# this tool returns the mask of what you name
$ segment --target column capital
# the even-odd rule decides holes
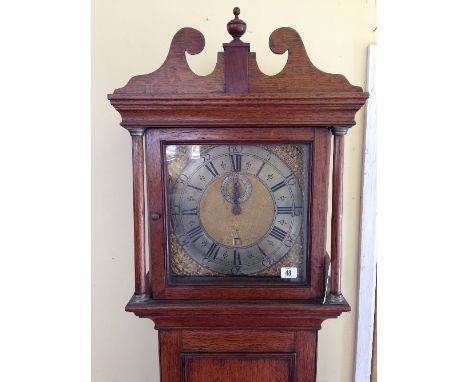
[[[336,135],[343,136],[347,134],[349,127],[347,126],[331,126],[329,128],[333,134],[334,135]]]
[[[131,136],[143,136],[145,133],[146,128],[127,128]]]

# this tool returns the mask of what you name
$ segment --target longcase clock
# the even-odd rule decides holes
[[[340,282],[344,134],[355,124],[354,117],[368,96],[360,87],[353,86],[341,75],[322,72],[310,62],[298,33],[290,28],[279,28],[270,35],[270,49],[277,54],[289,53],[284,70],[273,76],[264,75],[258,68],[255,55],[241,38],[248,26],[239,18],[239,8],[227,28],[233,40],[223,45],[224,51],[219,53],[214,71],[205,77],[194,74],[187,64],[185,53],[198,54],[205,46],[201,32],[185,27],[174,36],[167,59],[159,69],[149,74],[136,76],[108,97],[122,117],[121,125],[130,132],[133,146],[135,292],[125,310],[154,321],[159,337],[161,382],[258,382],[315,381],[317,333],[325,319],[336,317],[351,309],[342,294]],[[329,168],[333,170],[331,256],[325,254]],[[145,263],[146,223],[149,237],[149,265]]]

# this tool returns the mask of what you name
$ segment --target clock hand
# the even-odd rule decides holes
[[[233,203],[232,212],[234,215],[238,215],[242,212],[239,201],[240,195],[239,179],[238,176],[234,176],[233,193]]]

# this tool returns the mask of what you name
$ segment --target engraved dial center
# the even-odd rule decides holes
[[[202,196],[200,203],[200,220],[207,234],[220,244],[231,247],[241,247],[251,245],[259,240],[269,231],[274,219],[274,203],[270,193],[261,181],[253,176],[240,174],[231,174],[225,178],[220,177],[208,186]],[[236,205],[242,203],[240,214],[233,213],[233,209]],[[237,198],[235,192],[236,180],[239,195]]]

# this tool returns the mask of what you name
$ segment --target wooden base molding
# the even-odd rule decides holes
[[[338,317],[341,313],[350,311],[350,307],[343,297],[343,302],[339,304],[314,304],[308,301],[300,300],[294,302],[288,301],[242,301],[238,302],[232,301],[200,300],[188,302],[178,301],[158,301],[152,300],[145,302],[139,303],[132,299],[126,307],[126,311],[131,312],[138,316],[151,319],[155,324],[156,329],[219,328],[297,328],[318,330],[325,319]]]

